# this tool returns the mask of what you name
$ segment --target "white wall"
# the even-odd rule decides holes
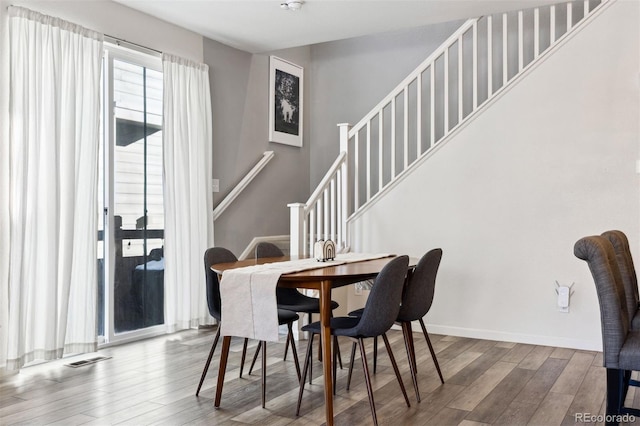
[[[350,224],[355,251],[407,253],[418,257],[433,247],[441,247],[444,252],[432,308],[426,319],[431,331],[438,333],[587,349],[601,349],[600,314],[593,281],[586,264],[573,255],[573,245],[579,238],[611,229],[622,229],[629,237],[635,259],[639,259],[639,177],[635,170],[639,156],[640,78],[640,2],[619,0],[514,86],[390,192]],[[565,286],[575,282],[570,314],[556,312],[555,279]]]

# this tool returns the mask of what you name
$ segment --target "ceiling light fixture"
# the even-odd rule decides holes
[[[280,7],[285,10],[291,10],[295,11],[299,10],[302,6],[304,2],[305,1],[299,0],[285,0],[285,1],[281,3]]]

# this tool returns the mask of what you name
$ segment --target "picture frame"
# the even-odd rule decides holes
[[[304,89],[303,68],[286,60],[270,55],[269,92],[269,141],[298,147],[302,147],[303,141],[303,95]]]

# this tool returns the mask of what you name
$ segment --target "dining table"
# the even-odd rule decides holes
[[[394,255],[368,260],[340,264],[283,274],[278,278],[277,287],[308,289],[319,291],[321,333],[325,405],[326,425],[333,425],[333,400],[332,353],[330,321],[331,315],[331,289],[375,278],[385,265],[393,259]],[[304,258],[295,256],[285,256],[279,257],[241,260],[233,262],[210,265],[212,270],[221,275],[227,270],[275,262],[281,262]],[[220,407],[221,398],[229,352],[231,336],[224,336],[223,338],[214,404],[216,408]],[[416,259],[410,258],[410,268],[415,267]]]

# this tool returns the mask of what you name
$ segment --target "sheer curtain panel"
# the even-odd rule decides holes
[[[17,7],[9,7],[10,66],[9,179],[10,245],[7,369],[17,369],[31,360],[60,358],[64,353],[90,352],[96,349],[96,304],[97,186],[102,35],[62,20]]]
[[[213,322],[207,311],[203,258],[205,250],[213,244],[212,167],[212,122],[208,66],[164,54],[163,59],[163,72],[164,78],[163,121],[165,232],[165,284],[166,306],[165,321],[169,332]]]

